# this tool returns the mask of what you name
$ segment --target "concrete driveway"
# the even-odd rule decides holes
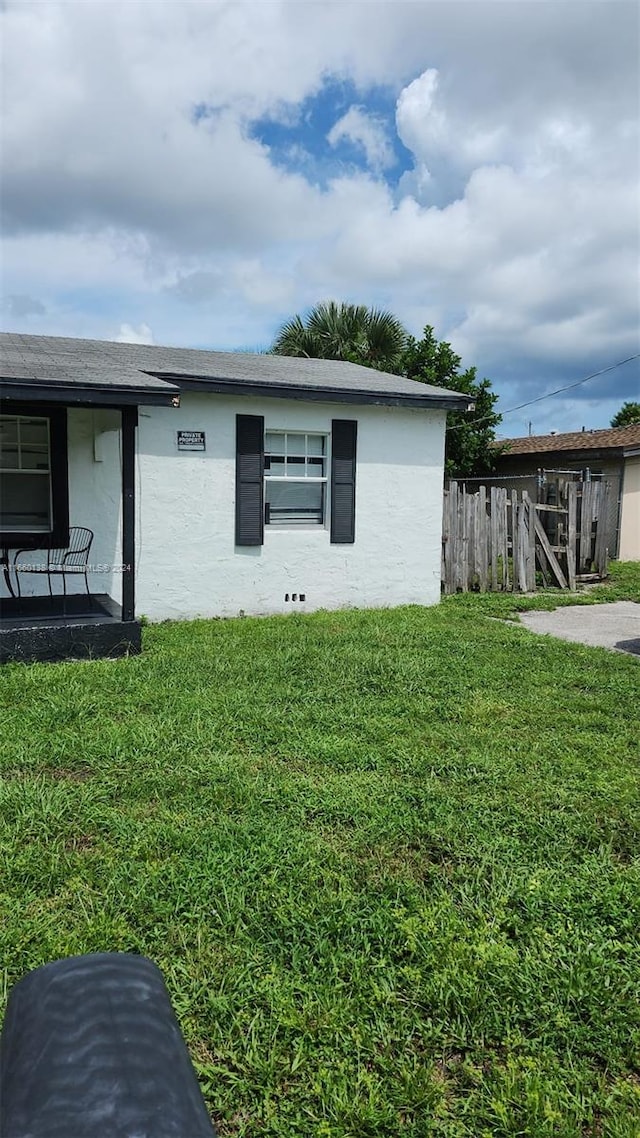
[[[640,604],[628,600],[612,603],[564,607],[551,611],[536,611],[520,613],[520,620],[526,627],[535,632],[552,635],[561,639],[640,655]]]

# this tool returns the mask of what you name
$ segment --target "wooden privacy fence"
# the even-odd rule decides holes
[[[613,490],[609,481],[578,482],[569,480],[559,482],[557,503],[535,503],[526,491],[509,490],[505,488],[480,486],[473,494],[453,480],[444,491],[442,580],[445,593],[464,591],[534,591],[538,580],[544,584],[574,590],[578,582],[597,579],[606,575],[608,558],[604,520],[607,516]]]

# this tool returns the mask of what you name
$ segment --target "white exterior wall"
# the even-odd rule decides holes
[[[336,405],[288,400],[241,398],[187,392],[181,396],[181,408],[143,408],[140,412],[138,435],[140,482],[137,591],[136,610],[152,619],[278,613],[322,608],[391,606],[405,603],[432,604],[440,597],[441,526],[445,413],[342,404]],[[332,418],[358,419],[356,482],[356,535],[354,545],[330,544],[328,508],[325,527],[298,528],[266,527],[263,547],[234,547],[236,413],[264,415],[266,429],[330,432]],[[205,430],[207,452],[177,453],[176,430]],[[306,602],[284,602],[285,593],[305,594]]]
[[[640,561],[640,455],[625,458],[624,466],[620,536],[619,559],[623,561]]]
[[[136,612],[153,620],[309,611],[320,608],[367,607],[436,603],[440,596],[441,530],[445,412],[273,399],[243,398],[185,392],[179,408],[141,407],[139,413],[136,495]],[[358,420],[355,544],[330,544],[328,488],[325,527],[266,527],[263,547],[235,547],[235,450],[237,413],[264,415],[266,428],[330,433],[332,417]],[[90,561],[95,568],[89,578],[91,592],[106,593],[121,602],[121,467],[119,411],[70,409],[68,414],[70,525],[87,525],[95,535]],[[206,452],[177,452],[177,430],[206,431]],[[23,593],[47,591],[46,578],[25,576],[22,580]],[[284,602],[286,594],[304,593],[306,602]],[[69,583],[70,591],[81,591],[85,585],[78,579]],[[61,581],[55,578],[54,591],[61,591]],[[111,566],[110,572],[97,571],[97,566]]]

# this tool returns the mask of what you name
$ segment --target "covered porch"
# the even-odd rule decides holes
[[[28,358],[20,351],[22,336],[12,336],[3,344],[0,413],[2,444],[0,454],[0,554],[2,595],[0,599],[0,663],[115,657],[141,652],[141,630],[135,607],[136,538],[136,442],[139,405],[177,405],[180,397],[174,385],[140,372],[123,373],[108,361],[92,360],[90,366],[72,359],[61,377],[59,367],[51,367],[44,343],[40,354],[33,351],[34,337],[30,337]],[[84,561],[64,559],[80,526],[92,537]],[[104,454],[99,453],[103,437],[110,439]]]

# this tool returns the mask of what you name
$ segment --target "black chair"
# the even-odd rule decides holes
[[[48,579],[49,595],[53,597],[52,576],[63,576],[63,594],[67,596],[66,583],[67,576],[84,575],[86,594],[90,596],[88,581],[88,559],[94,536],[93,531],[85,527],[73,526],[69,532],[69,542],[66,548],[47,550],[47,560],[40,565],[30,562],[21,568],[18,563],[18,558],[26,554],[33,558],[34,550],[17,550],[14,555],[13,562],[18,597],[22,596],[20,582],[21,574],[46,574]]]

